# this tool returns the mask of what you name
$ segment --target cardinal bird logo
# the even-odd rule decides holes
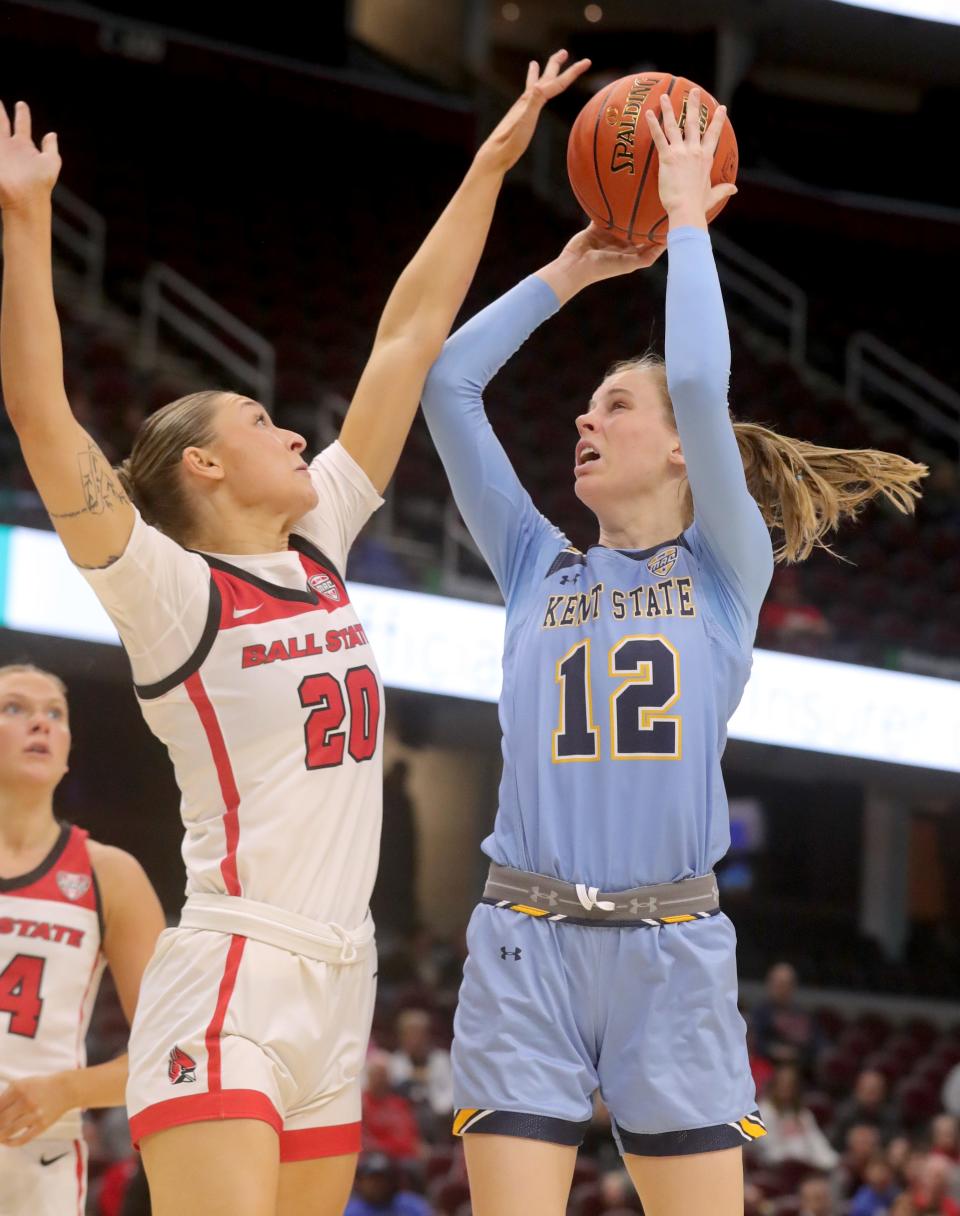
[[[169,1053],[168,1077],[172,1084],[191,1083],[196,1082],[196,1061],[188,1054],[176,1046]]]

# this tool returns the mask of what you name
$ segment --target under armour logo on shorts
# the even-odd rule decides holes
[[[501,960],[505,960],[509,957],[513,957],[515,961],[519,961],[521,956],[521,948],[516,948],[512,950],[508,950],[505,946],[501,946],[500,951]]]

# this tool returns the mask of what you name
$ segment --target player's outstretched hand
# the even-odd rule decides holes
[[[38,149],[32,137],[31,116],[28,105],[21,101],[15,104],[12,128],[6,108],[0,102],[0,207],[4,212],[29,209],[35,203],[49,198],[60,171],[61,162],[55,133],[45,134]]]
[[[11,1082],[0,1094],[0,1145],[19,1146],[28,1143],[50,1127],[68,1111],[74,1108],[74,1100],[66,1074],[56,1074],[27,1077]]]
[[[541,76],[538,64],[532,60],[529,65],[524,91],[483,144],[477,154],[477,161],[504,172],[517,162],[530,143],[541,112],[546,102],[564,91],[589,68],[591,61],[583,58],[561,71],[569,54],[564,50],[559,50],[551,56]]]
[[[651,267],[665,250],[666,246],[647,243],[640,245],[625,241],[592,223],[588,227],[575,235],[565,246],[560,257],[574,268],[583,281],[584,285]]]
[[[711,184],[711,173],[714,157],[726,117],[726,107],[719,105],[701,139],[699,120],[702,91],[694,86],[687,101],[687,118],[682,131],[676,119],[671,101],[665,94],[661,99],[663,129],[650,109],[645,112],[646,121],[659,156],[659,194],[672,225],[690,220],[706,226],[705,215],[718,203],[736,192],[736,187],[730,183]]]

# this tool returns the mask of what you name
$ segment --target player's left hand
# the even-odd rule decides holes
[[[0,1094],[0,1144],[13,1147],[22,1146],[37,1137],[74,1107],[73,1096],[67,1073],[55,1073],[48,1075],[25,1077],[10,1083]]]
[[[666,245],[644,244],[633,244],[622,239],[592,222],[588,227],[575,235],[565,246],[560,256],[561,260],[568,262],[586,284],[648,268],[655,263],[665,250]]]
[[[718,106],[701,139],[699,118],[702,92],[695,86],[690,92],[687,102],[687,117],[682,131],[679,127],[670,97],[661,97],[662,129],[651,109],[645,112],[646,121],[658,153],[659,167],[658,185],[661,201],[670,219],[671,226],[691,222],[706,228],[706,214],[721,201],[737,192],[733,183],[711,184],[711,174],[714,157],[726,117],[726,106]]]
[[[524,91],[479,149],[475,161],[505,172],[517,162],[530,143],[541,112],[546,102],[563,92],[591,66],[590,59],[582,59],[560,71],[569,56],[567,51],[559,50],[550,57],[542,74],[536,61],[530,61]]]

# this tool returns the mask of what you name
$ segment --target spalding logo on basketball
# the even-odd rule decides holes
[[[636,244],[666,242],[668,220],[658,195],[658,156],[646,125],[645,112],[650,109],[662,123],[660,96],[669,96],[679,125],[686,127],[688,94],[695,84],[687,79],[653,71],[624,77],[599,91],[581,111],[570,133],[567,154],[568,174],[576,199],[593,222]],[[738,165],[737,143],[729,119],[724,125],[713,163],[711,183],[735,182]],[[717,106],[716,100],[701,88],[700,129],[705,130]],[[725,198],[706,217],[712,221],[726,203]]]

